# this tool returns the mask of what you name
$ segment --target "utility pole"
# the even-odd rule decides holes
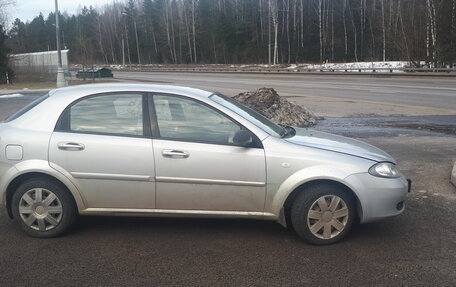
[[[60,43],[60,32],[59,19],[58,0],[55,0],[55,8],[56,28],[56,39],[57,43],[58,59],[57,80],[56,84],[57,88],[65,87],[67,85],[66,83],[63,69],[62,64],[61,50]]]

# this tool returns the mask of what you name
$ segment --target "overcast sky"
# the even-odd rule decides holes
[[[55,0],[16,0],[16,5],[10,7],[8,16],[9,22],[13,22],[17,18],[21,19],[23,22],[30,21],[35,17],[41,12],[45,18],[46,18],[49,13],[55,11]],[[59,9],[62,13],[66,10],[69,14],[73,14],[77,12],[79,8],[85,5],[88,7],[91,5],[95,7],[102,7],[106,3],[114,2],[114,0],[58,0]],[[123,0],[116,0],[116,2],[123,2]]]

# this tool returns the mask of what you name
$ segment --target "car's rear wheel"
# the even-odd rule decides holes
[[[27,181],[20,185],[14,194],[12,200],[12,210],[15,219],[26,233],[34,237],[39,237],[43,238],[59,236],[69,229],[74,222],[77,216],[77,210],[73,199],[67,189],[59,183],[40,178],[36,178]]]
[[[294,229],[299,236],[308,242],[313,244],[322,245],[334,243],[344,238],[351,228],[355,215],[355,206],[353,198],[343,189],[335,185],[326,184],[312,186],[301,192],[294,201],[291,208],[291,220]]]

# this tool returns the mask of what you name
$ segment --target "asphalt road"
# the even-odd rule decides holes
[[[358,137],[385,150],[399,160],[401,168],[415,182],[408,198],[406,211],[400,216],[379,222],[355,226],[349,237],[339,244],[322,247],[317,247],[304,243],[291,231],[273,222],[253,220],[201,219],[81,217],[76,227],[66,236],[53,239],[35,239],[24,235],[14,223],[5,216],[0,216],[0,286],[51,286],[70,285],[74,286],[113,285],[118,286],[149,285],[232,286],[265,285],[269,286],[356,285],[454,285],[456,281],[456,189],[448,182],[449,168],[456,156],[456,136],[441,134],[437,136],[388,132],[391,127],[382,127],[376,134],[353,133]],[[0,118],[11,113],[35,97],[0,98]],[[350,123],[342,122],[349,127],[338,129],[337,124],[321,125],[322,129],[350,135]],[[241,87],[220,83],[230,89],[251,89],[248,83]],[[346,85],[348,90],[341,90],[339,94],[348,95],[357,88]],[[267,86],[277,85],[286,88],[285,84],[275,80]],[[440,99],[452,99],[449,89]],[[421,103],[418,96],[414,101],[414,105]],[[4,215],[4,209],[0,206],[0,214]],[[362,124],[356,122],[357,129]],[[200,79],[202,84],[207,79]],[[422,89],[427,89],[421,82]],[[247,77],[246,82],[253,81]],[[175,82],[183,81],[176,78]]]
[[[231,95],[264,87],[272,87],[277,90],[280,95],[295,97],[308,96],[361,101],[365,101],[394,104],[449,110],[456,113],[456,80],[452,78],[402,77],[378,76],[332,76],[328,75],[322,76],[314,75],[234,74],[225,74],[211,73],[205,74],[195,73],[139,72],[123,72],[115,71],[115,77],[122,80],[141,81],[160,83],[165,83],[196,87],[217,91]]]

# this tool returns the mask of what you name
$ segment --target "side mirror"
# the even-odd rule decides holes
[[[234,135],[231,137],[230,138],[229,143],[238,146],[242,146],[246,147],[252,144],[253,142],[253,135],[250,131],[244,130],[238,130],[240,131],[236,131]]]

